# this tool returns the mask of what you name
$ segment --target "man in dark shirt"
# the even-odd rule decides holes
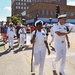
[[[17,22],[16,30],[16,34],[18,41],[18,45],[20,41],[20,36],[19,31],[21,27],[19,26],[22,24],[18,23]]]

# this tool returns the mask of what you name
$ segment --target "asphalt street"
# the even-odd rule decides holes
[[[20,49],[19,48],[17,44],[17,40],[14,40],[14,49],[10,51],[6,50],[8,51],[4,50],[0,50],[0,75],[31,75],[31,69],[30,71],[31,65],[31,58],[32,50],[32,46],[29,41],[30,37],[30,35],[26,35],[28,36],[27,43],[25,47],[26,48]],[[71,47],[70,49],[67,49],[66,62],[65,69],[66,67],[66,75],[75,75],[75,33],[71,33],[70,35],[69,33],[69,36]],[[44,68],[44,72],[43,75],[53,75],[52,70],[52,61],[55,57],[55,52],[51,51],[51,55],[47,55],[47,51],[46,54],[46,56]],[[57,73],[59,73],[59,69],[60,61],[57,65]],[[38,66],[36,70],[36,75],[38,75]],[[51,39],[51,37],[49,36],[48,43]],[[6,47],[7,50],[8,47],[8,42],[5,47]]]

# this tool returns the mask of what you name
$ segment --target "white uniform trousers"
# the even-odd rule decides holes
[[[24,35],[20,35],[20,47],[22,44],[22,48],[24,46],[25,38],[25,33]]]
[[[39,75],[43,75],[44,64],[45,60],[46,51],[44,50],[45,51],[41,50],[35,53],[34,54],[34,66],[38,66],[39,64]]]
[[[59,72],[64,72],[65,65],[66,57],[66,42],[62,43],[55,43],[54,46],[55,44],[56,56],[55,60],[53,60],[53,64],[55,67],[56,68],[57,61],[58,62],[61,58],[61,63]]]
[[[9,36],[8,35],[8,39],[9,45],[12,49],[13,47],[14,41],[14,37],[12,36],[13,37]]]

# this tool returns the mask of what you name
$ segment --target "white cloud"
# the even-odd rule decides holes
[[[4,10],[11,11],[11,7],[9,6],[3,8],[6,9]]]
[[[66,4],[68,5],[75,6],[75,1],[71,1]]]
[[[0,19],[0,21],[6,21],[6,17],[4,17]]]

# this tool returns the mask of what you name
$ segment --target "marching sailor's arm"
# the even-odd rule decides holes
[[[70,44],[69,40],[68,35],[66,35],[66,39],[68,48],[70,48]]]
[[[33,44],[36,36],[36,34],[33,34],[30,41],[31,43],[32,44]]]
[[[50,50],[48,46],[48,42],[45,40],[44,42],[48,51],[48,55],[50,55]]]
[[[70,31],[63,33],[65,32],[56,31],[55,33],[59,36],[61,36],[69,34],[71,32],[72,28],[69,30]]]
[[[59,36],[62,36],[67,34],[68,33],[63,33],[58,31],[54,32]]]

